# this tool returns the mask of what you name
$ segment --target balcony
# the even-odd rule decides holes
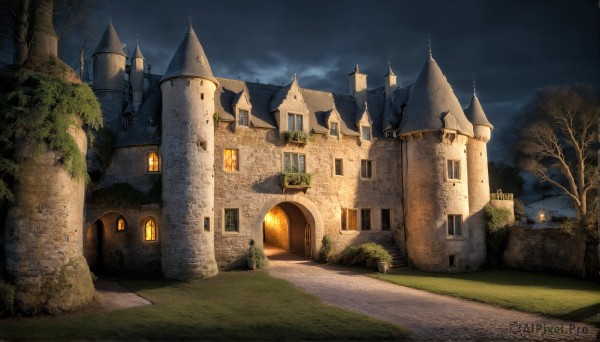
[[[289,143],[298,144],[302,146],[304,146],[308,141],[308,133],[302,131],[290,130],[285,132],[285,140],[286,144]]]
[[[282,193],[285,194],[285,191],[290,189],[295,190],[302,190],[305,194],[311,186],[312,179],[312,175],[309,173],[283,173],[281,176],[281,180],[280,185],[282,189]]]

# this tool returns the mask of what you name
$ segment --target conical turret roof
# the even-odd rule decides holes
[[[136,46],[133,54],[132,59],[137,58],[145,59],[142,54],[139,46],[139,42],[136,42]]]
[[[384,75],[385,77],[390,76],[396,76],[392,69],[391,70],[391,65],[388,65],[388,70],[386,74]]]
[[[406,134],[414,132],[435,131],[445,128],[445,122],[456,122],[456,127],[446,127],[456,129],[460,132],[469,136],[473,136],[473,126],[467,119],[464,114],[463,110],[449,83],[434,59],[430,55],[412,88],[404,116],[400,124],[399,131],[400,134]],[[445,117],[451,115],[456,121]]]
[[[111,20],[109,23],[93,55],[100,53],[112,53],[120,55],[127,57],[126,53],[124,52],[122,44],[113,25]]]
[[[465,111],[468,120],[474,125],[480,125],[489,127],[493,130],[493,125],[489,122],[484,112],[476,94],[474,94],[468,107]]]
[[[203,78],[212,81],[218,86],[218,81],[214,77],[204,51],[191,25],[190,24],[189,30],[173,56],[161,82],[174,78],[181,77],[194,77]]]

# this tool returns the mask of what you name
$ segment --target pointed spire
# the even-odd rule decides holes
[[[432,49],[431,36],[429,33],[428,40],[428,55],[429,59],[433,59],[432,54]]]
[[[292,78],[292,82],[297,82],[297,74],[295,73],[293,73]]]
[[[109,18],[109,23],[102,37],[99,42],[94,54],[103,53],[112,53],[120,55],[127,57],[126,53],[124,52],[122,44],[112,23],[112,19]]]
[[[161,82],[182,76],[203,78],[212,81],[218,86],[218,82],[214,76],[210,67],[208,60],[202,47],[192,27],[190,26],[189,30],[181,43],[175,52],[163,77]]]
[[[385,77],[390,76],[396,76],[392,69],[391,68],[391,62],[389,58],[388,59],[388,70],[386,74],[385,73]]]
[[[133,54],[132,59],[138,58],[145,59],[142,54],[139,45],[139,39],[136,38],[136,46]]]
[[[473,125],[477,125],[486,126],[493,130],[493,125],[489,122],[484,111],[476,94],[474,94],[470,102],[469,107],[465,110],[465,114],[467,118]]]
[[[473,96],[476,96],[476,85],[475,76],[473,73]]]
[[[354,72],[358,74],[359,73],[360,73],[359,67],[357,63],[354,68]]]

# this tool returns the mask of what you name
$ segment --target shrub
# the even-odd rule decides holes
[[[332,252],[332,245],[331,238],[327,235],[325,235],[322,240],[322,244],[321,248],[319,252],[319,261],[323,262],[327,262],[331,260]]]
[[[487,204],[484,209],[485,210],[486,226],[486,243],[489,266],[496,268],[502,266],[502,257],[508,241],[508,231],[507,227],[509,223],[510,216],[510,212],[508,209],[500,208],[495,208]]]
[[[376,243],[370,242],[356,246],[352,246],[345,249],[340,258],[339,262],[344,265],[351,266],[363,266],[372,269],[377,270],[377,266],[378,262],[382,261],[390,263],[392,259],[388,252],[380,245]]]
[[[15,289],[14,285],[7,283],[0,279],[0,316],[6,315],[10,315],[14,314]]]
[[[525,212],[524,210],[524,206],[523,202],[519,199],[515,198],[513,199],[514,207],[514,213],[515,219],[517,222],[521,222]]]
[[[289,130],[285,132],[285,140],[286,142],[290,141],[299,142],[303,144],[306,144],[308,140],[308,135],[306,132],[294,130]]]
[[[250,239],[250,246],[247,253],[247,257],[250,258],[254,258],[256,263],[256,267],[259,268],[265,268],[268,264],[268,260],[262,248],[255,245],[254,239]]]

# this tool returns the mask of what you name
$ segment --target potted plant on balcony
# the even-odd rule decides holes
[[[308,135],[307,133],[303,131],[293,130],[289,130],[285,132],[285,141],[286,143],[290,142],[297,143],[303,145],[307,143],[308,139]]]

